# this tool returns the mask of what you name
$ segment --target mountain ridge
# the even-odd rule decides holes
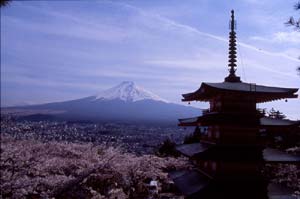
[[[109,89],[100,92],[100,94],[73,100],[34,105],[7,108],[7,110],[17,108],[24,110],[24,112],[31,111],[36,114],[40,114],[41,113],[51,115],[51,119],[55,118],[59,120],[65,120],[69,121],[82,120],[88,121],[103,122],[107,121],[112,122],[116,121],[121,122],[139,123],[140,122],[150,122],[154,123],[159,122],[168,122],[177,123],[178,119],[186,117],[197,116],[201,114],[201,110],[197,108],[171,103],[148,91],[138,86],[133,82],[129,82],[127,81]]]

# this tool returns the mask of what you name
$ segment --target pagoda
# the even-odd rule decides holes
[[[184,102],[197,101],[209,102],[210,106],[201,116],[193,118],[179,119],[179,126],[196,126],[197,131],[200,127],[205,127],[201,134],[199,142],[191,144],[185,144],[177,146],[177,150],[189,158],[193,162],[197,169],[190,171],[181,171],[171,172],[170,175],[174,181],[179,190],[189,198],[269,198],[270,194],[268,190],[268,181],[261,173],[262,167],[266,162],[273,163],[299,163],[300,157],[291,155],[272,149],[266,148],[263,140],[260,135],[262,129],[272,129],[280,127],[282,129],[294,127],[299,128],[299,121],[295,121],[281,120],[265,118],[256,108],[256,104],[276,100],[291,98],[298,98],[297,94],[298,88],[286,88],[265,86],[242,82],[240,77],[236,75],[237,62],[235,22],[233,9],[231,15],[229,39],[229,73],[222,83],[213,83],[203,82],[198,90],[194,92],[181,95]]]

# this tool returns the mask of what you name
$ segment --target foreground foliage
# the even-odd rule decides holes
[[[0,187],[3,198],[48,198],[50,197],[61,198],[144,198],[149,197],[154,194],[158,194],[157,189],[151,192],[147,186],[152,179],[158,182],[159,193],[168,192],[168,185],[169,181],[167,172],[172,169],[179,169],[191,167],[186,160],[181,158],[172,158],[168,157],[162,158],[152,155],[137,156],[129,153],[122,153],[120,149],[104,146],[95,146],[91,144],[81,144],[50,142],[46,143],[30,140],[15,140],[9,137],[2,137],[1,150],[1,183]]]
[[[187,159],[164,156],[163,158],[152,155],[147,155],[139,156],[129,153],[125,153],[120,149],[104,145],[82,144],[55,142],[43,142],[31,140],[17,140],[10,137],[1,135],[1,170],[0,187],[1,193],[0,198],[91,198],[157,198],[182,198],[182,196],[176,194],[172,182],[168,176],[168,171],[175,169],[187,169],[191,167]],[[275,182],[289,187],[295,190],[296,195],[300,195],[300,174],[299,165],[289,165],[279,164],[278,166],[272,165],[266,165],[264,170],[265,176]],[[155,187],[152,187],[150,182],[154,182]],[[293,151],[298,150],[297,146]]]

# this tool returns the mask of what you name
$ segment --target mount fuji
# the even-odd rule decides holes
[[[134,82],[130,81],[125,81],[120,84],[116,86],[109,89],[103,91],[95,95],[95,100],[114,100],[116,99],[121,100],[127,102],[134,102],[144,100],[151,100],[158,101],[167,102],[167,100],[165,100],[154,94],[146,90],[141,87],[137,86]]]
[[[7,112],[12,112],[15,110],[21,111],[22,113],[27,112],[32,114],[27,114],[22,118],[37,120],[40,118],[49,118],[57,120],[74,121],[112,122],[141,123],[177,123],[179,117],[180,118],[195,116],[201,114],[201,110],[196,108],[168,102],[167,100],[163,99],[157,95],[150,92],[137,85],[134,82],[126,81],[118,85],[94,95],[74,100],[36,105],[24,106],[5,108]]]

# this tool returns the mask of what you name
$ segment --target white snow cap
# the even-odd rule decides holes
[[[117,99],[122,100],[128,102],[133,102],[143,100],[153,100],[157,101],[168,102],[167,101],[156,95],[136,85],[134,82],[130,81],[125,81],[120,84],[116,86],[109,89],[103,91],[99,93],[95,96],[95,100],[100,100],[98,99],[106,100],[110,100]]]

